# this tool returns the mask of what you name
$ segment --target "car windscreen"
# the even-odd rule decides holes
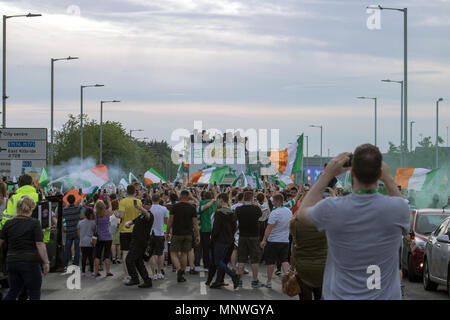
[[[415,229],[415,232],[422,234],[431,234],[441,223],[445,218],[449,217],[449,215],[437,214],[419,214],[417,218]]]

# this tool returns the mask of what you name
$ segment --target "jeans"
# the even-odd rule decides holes
[[[148,273],[143,260],[145,252],[147,248],[147,244],[137,244],[131,243],[126,259],[126,265],[128,272],[129,276],[134,280],[139,280],[137,272],[138,272],[144,281],[148,281],[149,279]]]
[[[66,234],[66,238],[64,256],[64,266],[67,267],[71,257],[71,251],[72,243],[74,244],[75,254],[73,262],[73,264],[78,266],[79,264],[79,256],[80,252],[79,243],[79,239],[77,234]]]
[[[217,267],[218,271],[217,272],[217,276],[215,282],[217,284],[221,283],[223,281],[225,273],[232,277],[232,278],[236,276],[236,273],[232,271],[224,261],[224,259],[232,244],[228,244],[217,242],[219,243],[215,243],[214,248],[214,262]]]
[[[211,256],[211,252],[210,239],[211,233],[209,232],[200,232],[200,244],[202,248],[203,262],[205,268],[209,268],[210,264]]]
[[[7,269],[10,287],[9,291],[4,300],[16,300],[24,288],[26,288],[31,301],[32,300],[40,300],[41,292],[42,277],[42,273],[40,263],[36,262],[8,262],[7,265]]]

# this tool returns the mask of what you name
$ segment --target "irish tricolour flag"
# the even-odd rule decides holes
[[[426,188],[427,185],[432,181],[436,174],[439,170],[439,168],[433,170],[421,168],[398,168],[396,172],[395,182],[403,188],[401,189],[406,189],[420,191]]]
[[[228,170],[228,169],[227,165],[222,167],[213,167],[201,170],[191,175],[191,179],[190,183],[207,184],[212,184],[215,182],[218,184],[220,184]]]
[[[289,145],[289,147],[281,151],[275,152],[271,152],[269,157],[273,167],[283,176],[290,176],[295,173],[301,172],[303,164],[303,133],[294,144]]]
[[[159,182],[166,183],[166,181],[157,171],[152,168],[150,168],[144,175],[144,184],[147,185],[159,183]]]

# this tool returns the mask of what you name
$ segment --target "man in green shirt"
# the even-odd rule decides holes
[[[202,248],[203,262],[204,268],[208,269],[209,268],[211,253],[210,240],[212,228],[211,218],[212,214],[216,211],[217,203],[212,192],[208,191],[204,193],[204,197],[199,203],[198,212],[200,216],[200,243]]]

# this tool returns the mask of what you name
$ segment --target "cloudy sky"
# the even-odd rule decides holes
[[[80,98],[80,85],[100,83],[106,87],[85,89],[85,111],[90,118],[99,119],[100,100],[120,99],[123,103],[105,105],[104,119],[122,122],[127,129],[145,129],[134,136],[169,140],[172,132],[178,128],[192,129],[195,120],[202,120],[204,128],[280,129],[280,147],[285,146],[303,132],[309,136],[309,154],[319,154],[320,130],[308,125],[324,125],[323,154],[353,150],[356,145],[374,140],[374,109],[371,100],[357,100],[357,96],[378,96],[378,143],[385,152],[389,141],[400,143],[400,86],[394,83],[382,83],[381,79],[403,80],[403,21],[401,12],[381,11],[381,30],[369,30],[365,24],[369,16],[366,5],[379,4],[394,7],[408,7],[409,59],[409,120],[414,120],[413,141],[417,141],[421,135],[435,137],[435,100],[441,96],[445,99],[440,108],[440,133],[446,140],[446,127],[450,125],[450,0],[371,1],[351,0],[328,1],[314,0],[52,0],[29,0],[0,1],[0,11],[4,14],[42,13],[42,17],[9,19],[7,34],[7,96],[7,127],[50,127],[50,59],[77,55],[81,60],[56,62],[55,67],[55,125],[57,129],[66,121],[68,113],[79,114]]]

